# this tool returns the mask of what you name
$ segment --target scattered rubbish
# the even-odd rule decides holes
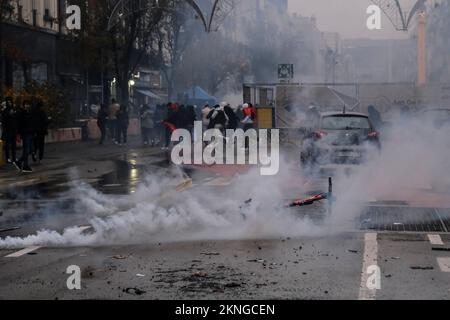
[[[246,261],[248,262],[263,263],[267,262],[266,261],[262,259],[251,259]]]
[[[410,268],[413,270],[434,270],[434,267],[430,266],[411,266]]]
[[[390,274],[386,275],[385,274],[385,278],[392,278],[392,275]]]
[[[348,252],[356,254],[360,253],[359,252],[358,250],[348,250]]]
[[[193,279],[191,278],[207,278],[208,276],[208,274],[207,273],[198,271],[198,272],[193,273],[189,278]]]
[[[220,255],[220,253],[214,252],[205,252],[201,253],[201,255],[210,256],[216,256]]]
[[[142,295],[146,293],[147,292],[140,289],[136,288],[127,288],[122,291],[128,294],[134,295],[138,295],[138,296]]]
[[[110,258],[112,258],[118,260],[124,260],[130,257],[130,254],[129,256],[119,255],[115,255]]]
[[[137,277],[145,277],[145,275],[141,274],[136,274]]]
[[[21,227],[10,227],[12,228],[8,228],[0,229],[0,233],[2,232],[6,232],[13,231],[21,229]]]
[[[333,199],[333,185],[332,178],[329,178],[329,185],[328,189],[329,189],[327,193],[323,193],[304,199],[297,200],[288,205],[287,207],[291,208],[296,207],[300,207],[312,205],[316,202],[318,202],[324,200],[328,200],[332,201]]]
[[[391,257],[392,260],[400,260],[400,257]]]
[[[435,251],[442,251],[449,252],[450,250],[450,248],[445,248],[433,247],[432,250]]]
[[[37,253],[35,252],[31,252],[27,253],[27,255],[37,255]]]
[[[234,288],[241,287],[241,284],[235,282],[231,282],[231,283],[224,284],[226,285],[223,287],[228,288]]]

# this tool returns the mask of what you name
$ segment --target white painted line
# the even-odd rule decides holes
[[[434,245],[444,245],[444,244],[440,236],[441,235],[432,234],[428,234],[428,238],[431,244]]]
[[[370,270],[374,267],[379,270],[377,262],[378,254],[377,233],[366,233],[364,241],[365,243],[363,261],[363,265],[361,277],[361,281],[359,295],[359,300],[376,300],[376,288],[369,286],[369,278],[373,276]],[[381,278],[379,274],[379,278]]]
[[[13,253],[6,256],[4,257],[9,258],[17,258],[29,253],[30,253],[37,250],[41,248],[40,246],[32,246]]]
[[[442,272],[449,273],[450,273],[450,258],[448,257],[441,257],[436,259],[440,268]]]

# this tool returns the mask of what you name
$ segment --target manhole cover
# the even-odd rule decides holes
[[[416,208],[401,206],[372,206],[366,208],[360,218],[360,229],[365,230],[387,231],[398,232],[449,232],[450,228],[450,209],[422,208]]]

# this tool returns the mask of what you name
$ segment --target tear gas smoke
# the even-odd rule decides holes
[[[394,200],[406,201],[417,206],[427,205],[427,194],[446,194],[450,188],[450,155],[449,128],[437,129],[421,120],[409,119],[394,123],[382,131],[382,149],[379,153],[374,150],[367,164],[355,168],[351,174],[336,173],[334,180],[334,202],[331,214],[324,225],[318,226],[310,220],[283,207],[287,200],[302,196],[307,191],[302,188],[305,181],[298,173],[293,174],[293,169],[297,164],[282,162],[280,173],[274,177],[260,176],[257,168],[237,178],[232,188],[192,188],[182,193],[172,192],[174,180],[153,175],[147,177],[134,194],[118,197],[103,195],[84,183],[76,185],[70,193],[78,199],[75,208],[78,214],[88,214],[93,230],[84,233],[81,227],[66,228],[63,232],[44,230],[24,238],[7,238],[0,240],[0,248],[18,248],[31,245],[54,246],[83,246],[205,240],[264,239],[284,237],[323,235],[354,229],[355,221],[369,201]],[[249,205],[244,205],[247,199],[253,199]],[[440,205],[433,201],[432,206]],[[292,189],[292,181],[296,188]]]
[[[152,175],[140,186],[134,194],[118,198],[100,194],[91,187],[83,184],[76,186],[73,191],[79,199],[76,206],[78,213],[88,212],[96,216],[88,222],[93,228],[93,232],[84,232],[84,228],[76,227],[67,228],[62,232],[43,230],[24,238],[15,238],[9,237],[0,241],[0,248],[14,248],[32,245],[53,246],[81,246],[185,241],[186,240],[275,238],[285,236],[292,236],[317,233],[318,229],[306,218],[301,219],[290,214],[282,205],[285,201],[282,184],[291,174],[287,169],[274,177],[262,177],[256,169],[237,178],[235,188],[225,191],[198,189],[193,188],[182,193],[168,192],[173,181]],[[251,198],[252,202],[245,207],[244,202]]]

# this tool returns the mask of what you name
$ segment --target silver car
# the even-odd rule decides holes
[[[340,112],[328,112],[320,115],[316,126],[306,137],[303,144],[301,155],[302,163],[313,165],[346,164],[360,164],[366,160],[368,155],[368,150],[370,147],[381,148],[379,134],[375,129],[368,116],[360,113]]]

